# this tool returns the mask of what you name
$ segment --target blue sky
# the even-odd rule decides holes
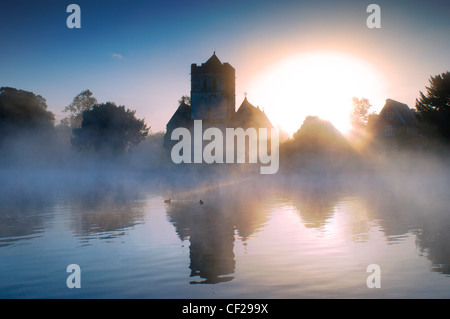
[[[394,98],[413,106],[419,90],[423,90],[430,76],[450,70],[450,5],[448,1],[293,1],[246,0],[134,1],[83,1],[73,0],[25,1],[3,1],[0,5],[0,86],[10,86],[40,94],[46,98],[50,108],[60,120],[65,105],[69,104],[75,95],[89,88],[100,102],[112,101],[137,111],[137,117],[144,118],[154,131],[162,130],[176,108],[179,97],[190,90],[190,64],[205,62],[215,50],[222,62],[229,62],[236,68],[237,78],[236,98],[238,106],[256,73],[289,54],[314,50],[339,50],[366,60],[382,72],[387,80],[387,98]],[[368,29],[365,22],[368,15],[365,10],[369,3],[377,3],[381,7],[382,29]],[[81,6],[81,29],[68,29],[66,8],[71,2]]]

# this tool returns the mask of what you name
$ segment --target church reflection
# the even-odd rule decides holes
[[[269,222],[269,216],[278,209],[292,205],[300,217],[300,221],[305,227],[322,230],[339,215],[340,220],[339,231],[345,234],[347,239],[357,243],[368,242],[371,226],[382,233],[388,244],[400,243],[408,237],[415,236],[418,253],[429,259],[431,270],[446,274],[450,274],[450,239],[448,230],[450,219],[445,208],[428,205],[418,205],[407,191],[403,193],[390,191],[386,185],[346,186],[340,183],[309,183],[281,184],[270,188],[259,185],[244,185],[230,187],[226,190],[205,192],[189,198],[172,199],[166,206],[167,219],[172,223],[180,240],[189,242],[190,270],[191,284],[213,284],[233,280],[236,266],[234,250],[237,239],[247,246],[248,239],[257,234]],[[199,198],[204,199],[204,205],[199,204]]]
[[[168,205],[167,210],[168,218],[173,224],[180,239],[184,241],[189,239],[191,277],[199,276],[202,280],[200,281],[191,281],[192,284],[199,283],[217,283],[232,280],[235,267],[234,252],[234,227],[231,221],[221,209],[213,209],[210,204],[200,205],[196,202],[175,202]]]
[[[267,219],[267,211],[260,202],[263,197],[259,197],[260,193],[256,191],[250,195],[236,189],[228,190],[225,197],[218,194],[203,194],[204,204],[200,205],[197,201],[191,200],[172,201],[167,206],[167,218],[173,225],[178,236],[182,241],[189,240],[190,264],[190,277],[199,277],[190,281],[191,284],[214,284],[233,280],[236,266],[234,248],[236,238],[244,242],[249,237],[263,227]]]

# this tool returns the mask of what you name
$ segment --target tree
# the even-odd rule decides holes
[[[448,142],[450,141],[450,72],[446,72],[435,76],[431,76],[429,81],[430,86],[426,88],[427,93],[425,94],[420,90],[420,98],[416,100],[416,108],[417,110],[416,115],[421,125],[421,130],[424,135],[435,136],[439,136]]]
[[[191,101],[190,96],[186,95],[184,95],[178,100],[178,104],[181,105],[183,103],[187,105],[190,105],[191,103]]]
[[[48,111],[46,101],[42,96],[26,91],[8,87],[2,87],[0,90],[0,138],[3,138],[8,135],[25,131],[46,130],[54,127],[54,114],[50,111]]]
[[[316,170],[325,171],[339,168],[343,168],[354,163],[349,160],[354,159],[355,154],[348,142],[340,132],[335,128],[331,122],[322,119],[316,116],[307,116],[300,128],[297,132],[293,134],[293,138],[280,145],[280,158],[282,165],[285,169],[294,169],[299,168],[303,170],[311,170],[311,172]]]
[[[335,128],[331,122],[322,119],[316,116],[307,116],[299,130],[293,134],[293,144],[299,149],[305,151],[332,150],[340,150],[348,148],[348,143],[339,131]]]
[[[73,128],[81,128],[82,116],[83,112],[87,110],[91,110],[94,105],[98,103],[95,97],[93,97],[93,93],[89,90],[85,90],[78,94],[68,106],[66,106],[63,112],[68,112],[69,114],[68,116],[61,120],[61,124],[69,126]]]
[[[373,112],[369,114],[367,119],[366,130],[369,134],[373,134],[373,133],[375,129],[375,125],[379,117],[379,115],[374,112]]]
[[[82,114],[82,119],[81,128],[77,128],[73,129],[72,145],[79,150],[87,150],[91,149],[104,154],[118,155],[129,149],[140,142],[147,136],[149,129],[146,125],[143,119],[136,119],[135,112],[125,108],[125,106],[117,106],[111,102],[94,105],[91,110],[85,110]]]
[[[357,129],[364,129],[366,128],[369,117],[369,109],[373,106],[369,103],[368,99],[364,98],[359,99],[355,97],[352,98],[353,104],[353,108],[350,116],[352,125]]]

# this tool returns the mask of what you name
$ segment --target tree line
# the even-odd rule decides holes
[[[29,134],[48,134],[55,130],[64,127],[70,128],[72,132],[71,143],[74,149],[81,151],[93,151],[99,153],[115,155],[122,154],[145,139],[149,132],[149,128],[143,119],[138,119],[134,111],[113,102],[98,103],[91,91],[86,90],[77,95],[73,100],[71,104],[65,107],[64,111],[69,115],[61,120],[60,125],[55,126],[55,115],[47,109],[47,102],[42,96],[26,91],[3,86],[0,90],[0,147],[5,144],[6,140]]]
[[[367,98],[354,98],[352,111],[350,115],[352,130],[350,136],[344,138],[340,132],[329,122],[317,117],[308,116],[293,137],[282,145],[286,157],[293,157],[296,153],[311,154],[316,156],[327,154],[337,159],[339,154],[350,154],[358,149],[369,152],[374,147],[376,138],[374,134],[376,122],[379,118],[378,114],[370,110],[372,106]],[[422,145],[427,144],[435,146],[439,144],[440,148],[449,151],[450,141],[450,72],[446,72],[429,78],[429,84],[424,91],[420,91],[415,103],[414,115],[417,120],[416,128]]]
[[[83,91],[73,98],[73,101],[63,109],[67,116],[56,126],[54,113],[47,109],[47,103],[44,97],[31,92],[9,87],[1,87],[0,92],[0,150],[3,156],[16,137],[35,137],[39,135],[44,139],[43,148],[54,138],[55,132],[64,132],[68,136],[67,141],[71,148],[81,153],[91,153],[114,157],[118,157],[128,152],[149,137],[150,128],[144,120],[136,117],[136,112],[113,102],[99,103],[90,90]],[[317,117],[308,116],[297,132],[280,146],[280,158],[295,161],[299,153],[315,158],[331,158],[335,161],[340,158],[344,159],[355,152],[351,142],[343,137],[332,124]],[[415,111],[421,135],[433,140],[438,140],[448,147],[450,143],[450,72],[446,72],[429,78],[429,84],[424,92],[419,92],[419,96],[416,100]],[[370,111],[371,105],[367,99],[353,98],[353,111],[350,115],[355,132],[367,136],[378,115]],[[178,103],[189,103],[189,96],[182,96]],[[160,133],[157,138],[163,138]]]
[[[442,141],[446,144],[450,144],[450,73],[448,71],[429,78],[429,85],[425,88],[427,92],[420,91],[419,96],[416,100],[415,107],[415,115],[419,123],[418,128],[421,135],[431,139],[438,139]],[[371,106],[368,100],[364,98],[358,99],[353,97],[353,110],[351,116],[352,123],[355,128],[369,131],[373,128],[371,126],[376,119],[378,115],[373,112],[369,113]]]

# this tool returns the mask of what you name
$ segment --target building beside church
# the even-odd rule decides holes
[[[405,104],[391,99],[387,99],[385,104],[372,127],[372,133],[376,142],[384,152],[388,153],[397,152],[406,148],[421,148],[418,126],[418,121],[414,113],[416,110],[411,109]]]
[[[194,64],[191,65],[191,82],[190,105],[183,100],[169,121],[166,126],[166,133],[164,137],[164,143],[165,147],[170,147],[178,141],[171,141],[171,135],[174,129],[181,127],[191,130],[193,127],[194,120],[202,120],[203,128],[216,127],[221,129],[230,128],[236,128],[240,127],[244,129],[252,127],[256,129],[263,128],[271,129],[273,127],[271,123],[263,110],[251,104],[246,97],[245,97],[238,110],[235,109],[236,102],[235,85],[235,69],[228,63],[222,63],[215,53],[204,63],[200,65]]]

